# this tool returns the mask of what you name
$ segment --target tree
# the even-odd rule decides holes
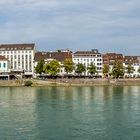
[[[105,77],[109,74],[109,65],[105,64],[103,66],[103,73]]]
[[[36,73],[39,73],[41,75],[42,72],[44,72],[44,64],[45,64],[44,60],[40,60],[35,68]]]
[[[140,73],[140,66],[138,69],[138,73]]]
[[[96,73],[97,73],[96,67],[92,62],[87,68],[88,72],[92,75]]]
[[[76,68],[75,72],[79,75],[81,75],[84,71],[85,73],[86,69],[84,65],[80,63],[79,62],[76,66]]]
[[[66,59],[64,62],[63,68],[64,66],[65,71],[67,74],[72,72],[74,69],[74,65],[72,60],[70,59]]]
[[[116,78],[123,77],[125,72],[124,70],[123,63],[119,61],[118,61],[114,63],[111,74],[112,74],[112,76]]]
[[[126,73],[130,74],[128,75],[130,76],[131,73],[135,72],[134,71],[134,67],[129,64],[126,68]]]
[[[45,69],[45,73],[47,73],[51,75],[52,76],[56,76],[57,74],[60,70],[60,65],[58,61],[57,60],[54,60],[50,61],[47,65],[46,63]]]

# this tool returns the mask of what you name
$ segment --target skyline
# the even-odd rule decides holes
[[[67,48],[73,51],[81,50],[85,50],[98,49],[101,53],[108,52],[115,52],[122,53],[126,55],[140,55],[140,15],[139,17],[140,9],[140,1],[136,0],[131,1],[129,0],[119,1],[110,0],[106,1],[102,0],[86,0],[88,1],[82,0],[78,1],[72,0],[68,1],[62,0],[56,1],[58,0],[40,0],[39,2],[36,0],[11,0],[10,2],[7,0],[1,0],[0,3],[1,8],[0,11],[0,29],[2,34],[0,36],[0,44],[11,43],[26,43],[35,42],[39,50],[50,50],[65,49]]]

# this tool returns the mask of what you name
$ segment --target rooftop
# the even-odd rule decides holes
[[[0,46],[0,50],[10,51],[13,50],[33,50],[35,46],[35,44],[33,43],[31,44],[1,44]]]
[[[69,51],[65,52],[67,51],[59,51],[55,52],[37,52],[36,51],[34,60],[37,61],[48,59],[55,59],[61,62],[62,62],[66,59],[72,59],[72,53]]]

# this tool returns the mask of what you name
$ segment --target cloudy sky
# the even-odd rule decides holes
[[[52,50],[63,49],[68,48],[73,51],[80,50],[89,50],[95,48],[99,49],[100,52],[120,52],[126,54],[140,55],[140,0],[0,0],[0,43],[30,43],[35,42],[38,50]]]

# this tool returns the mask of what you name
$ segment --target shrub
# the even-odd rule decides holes
[[[25,81],[25,84],[23,85],[28,86],[32,86],[33,82],[31,81]]]

